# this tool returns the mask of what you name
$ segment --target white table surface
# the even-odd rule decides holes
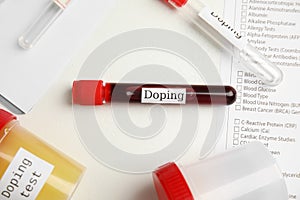
[[[87,151],[83,146],[79,138],[74,121],[71,100],[71,87],[73,80],[75,80],[83,63],[91,52],[100,44],[108,39],[112,36],[123,32],[141,28],[162,28],[176,31],[185,35],[193,39],[201,44],[216,65],[219,63],[219,51],[211,42],[204,39],[179,16],[166,6],[159,0],[119,0],[105,22],[99,25],[98,29],[86,44],[73,59],[64,72],[52,87],[47,92],[34,108],[27,114],[19,117],[21,124],[44,140],[84,165],[87,169],[83,178],[73,196],[73,200],[148,200],[153,200],[157,199],[155,190],[153,186],[151,174],[135,175],[123,173],[113,170],[96,161]],[[211,1],[203,1],[213,9],[222,14],[223,2],[215,0]],[[192,146],[189,151],[197,153],[200,149],[196,146]]]

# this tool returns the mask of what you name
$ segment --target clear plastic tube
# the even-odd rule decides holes
[[[258,77],[264,82],[262,83],[272,86],[276,86],[281,82],[283,78],[283,74],[281,70],[274,64],[270,61],[254,47],[245,40],[238,31],[235,30],[234,27],[227,23],[227,22],[214,12],[209,10],[205,5],[198,0],[165,0],[170,4],[177,8],[186,16],[198,27],[205,33],[236,58],[246,67]]]
[[[51,25],[60,15],[63,12],[64,8],[61,4],[60,2],[52,1],[47,5],[47,7],[46,8],[33,24],[19,37],[18,42],[21,47],[25,49],[29,49],[33,47],[47,30]]]
[[[288,200],[288,193],[286,184],[281,171],[276,161],[262,143],[258,142],[253,142],[243,146],[227,151],[223,153],[207,159],[198,161],[190,164],[182,165],[178,163],[169,163],[160,167],[153,172],[153,178],[156,191],[160,200],[173,200],[177,199],[200,200]]]

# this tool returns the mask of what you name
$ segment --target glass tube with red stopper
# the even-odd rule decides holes
[[[72,94],[73,92],[73,103],[81,105],[102,105],[111,102],[137,103],[148,104],[204,104],[229,105],[234,103],[236,99],[236,91],[232,86],[198,85],[182,85],[160,84],[148,84],[126,83],[106,83],[101,80],[80,80],[75,82],[74,80]]]
[[[281,70],[267,58],[262,54],[254,47],[250,44],[247,41],[237,30],[219,15],[213,11],[208,8],[205,4],[198,0],[164,0],[173,6],[191,21],[195,25],[201,29],[204,33],[226,50],[233,56],[238,59],[241,63],[262,80],[263,83],[271,86],[275,86],[282,82],[283,74]]]

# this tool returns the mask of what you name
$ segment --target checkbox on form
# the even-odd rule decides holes
[[[246,24],[241,24],[241,30],[246,30]]]
[[[235,125],[240,125],[240,119],[235,119],[234,122]]]
[[[242,90],[242,85],[237,85],[237,89],[240,93]]]
[[[241,111],[241,106],[240,105],[236,105],[235,108],[236,111]]]
[[[235,139],[239,139],[239,133],[234,133],[233,138]]]
[[[240,130],[239,126],[235,126],[234,128],[234,132],[239,132]]]
[[[236,139],[233,140],[233,145],[238,145],[239,143],[240,142]]]

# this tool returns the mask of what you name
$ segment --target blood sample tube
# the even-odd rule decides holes
[[[251,71],[258,77],[266,84],[272,86],[278,85],[282,81],[283,77],[282,71],[274,64],[270,61],[254,47],[250,44],[247,41],[237,30],[223,19],[216,13],[212,11],[207,7],[199,0],[163,0],[169,3],[180,11],[208,36],[215,41],[222,47],[230,53],[242,63],[246,67]]]
[[[105,83],[101,80],[82,80],[73,82],[73,103],[83,105],[101,105],[110,102],[127,102],[134,103],[157,104],[192,104],[190,103],[206,104],[229,105],[234,103],[236,99],[236,90],[230,86],[198,85],[177,85],[155,84],[118,83]]]

